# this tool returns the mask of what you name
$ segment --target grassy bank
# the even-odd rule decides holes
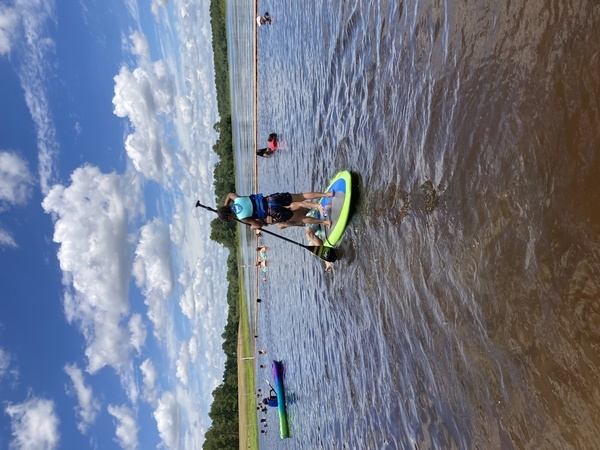
[[[250,329],[249,315],[243,282],[241,284],[239,314],[238,343],[238,397],[240,450],[250,449],[255,450],[259,449],[258,434],[258,421],[256,405],[257,401],[255,394],[256,390],[256,384],[255,359],[242,360],[243,357],[256,357],[256,349],[254,335],[256,331]],[[257,119],[258,115],[257,106],[257,33],[256,24],[254,24],[253,36],[254,50],[254,122],[253,126],[254,142],[254,148],[256,148],[257,128]],[[256,154],[254,160],[254,182],[255,192],[258,192],[258,167]],[[253,16],[257,16],[257,1],[253,0]],[[258,274],[256,280],[258,294]]]
[[[256,354],[254,335],[256,331],[250,329],[249,314],[244,283],[242,279],[241,256],[241,241],[238,226],[234,223],[227,223],[214,219],[211,224],[211,239],[220,243],[231,251],[227,263],[227,279],[229,283],[227,297],[229,308],[227,324],[223,336],[225,340],[223,347],[227,356],[223,384],[219,385],[212,394],[214,399],[209,415],[213,422],[207,434],[203,450],[219,450],[236,448],[257,450],[259,448],[255,369],[255,359],[242,359],[246,357],[254,358]],[[235,179],[235,161],[233,149],[233,131],[230,98],[230,82],[226,25],[227,0],[211,0],[210,10],[213,33],[213,50],[215,66],[215,80],[217,92],[217,101],[220,120],[214,127],[219,134],[219,138],[213,149],[220,158],[214,169],[216,204],[222,204],[227,193],[236,192]],[[256,71],[256,25],[253,20],[254,46],[254,112],[254,147],[256,147],[257,86]],[[255,155],[254,168],[255,188],[258,188],[257,159]],[[254,16],[257,12],[257,0],[253,2]],[[258,275],[256,279],[258,293]]]
[[[239,429],[240,449],[246,449],[259,450],[258,439],[257,413],[256,406],[257,402],[256,397],[255,359],[250,359],[246,360],[241,358],[248,357],[255,358],[255,351],[253,333],[250,329],[247,305],[245,298],[245,293],[242,286],[240,294],[240,305],[239,309],[240,315],[238,333],[238,389],[239,411]]]

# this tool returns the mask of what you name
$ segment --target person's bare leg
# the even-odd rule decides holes
[[[323,246],[323,241],[315,234],[315,230],[311,227],[306,227],[306,236],[312,245],[317,246]]]
[[[313,224],[324,224],[328,229],[331,225],[331,220],[326,220],[318,219],[306,216],[307,210],[304,208],[300,208],[295,210],[293,215],[287,223],[292,223]]]
[[[306,236],[311,244],[319,247],[324,245],[322,240],[316,235],[315,230],[311,227],[306,227],[305,232],[306,232]],[[328,272],[333,270],[333,266],[330,262],[324,261],[325,263],[325,272]]]
[[[285,222],[279,223],[277,225],[279,229],[284,229],[290,227],[304,225],[301,223],[294,223],[287,221],[289,222]]]
[[[304,208],[308,210],[316,208],[319,206],[317,203],[313,203],[308,201],[298,201],[300,202],[295,202],[289,205],[289,208],[294,211],[299,208]]]
[[[309,212],[309,208],[299,207],[296,209],[289,207],[284,207],[293,211],[292,217],[288,220],[284,222],[278,222],[277,225],[279,229],[283,229],[294,226],[302,226],[303,224],[302,220],[305,215]]]
[[[299,194],[291,194],[292,198],[292,202],[300,202],[304,200],[310,200],[317,199],[325,197],[333,197],[334,193],[330,191],[331,192],[307,192]]]
[[[301,221],[305,224],[320,224],[324,225],[328,228],[330,228],[332,224],[332,221],[330,220],[319,219],[308,217],[306,217]]]

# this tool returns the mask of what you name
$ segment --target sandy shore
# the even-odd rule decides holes
[[[257,39],[257,33],[258,27],[255,20],[252,25],[254,30],[253,35],[254,65],[253,69],[254,81],[254,121],[253,123],[254,151],[257,147],[257,128],[258,106],[257,91],[258,81],[257,64],[258,60]],[[258,158],[255,152],[254,157],[254,192],[258,192]],[[257,0],[254,0],[254,17],[258,16],[257,9]]]

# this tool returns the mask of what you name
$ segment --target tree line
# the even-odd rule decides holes
[[[224,340],[223,347],[226,357],[223,381],[213,392],[213,401],[209,413],[212,423],[205,435],[204,450],[239,449],[239,423],[237,349],[237,338],[239,322],[239,312],[238,307],[239,295],[238,250],[237,224],[224,222],[216,218],[211,223],[211,239],[225,246],[229,251],[227,263],[227,276],[228,288],[227,292],[228,314],[227,322],[222,336]],[[212,0],[210,4],[210,17],[213,37],[212,44],[214,57],[215,79],[218,109],[220,120],[213,126],[219,137],[212,149],[221,157],[214,170],[214,181],[216,204],[222,204],[228,192],[236,192],[231,109],[226,18],[227,0]]]

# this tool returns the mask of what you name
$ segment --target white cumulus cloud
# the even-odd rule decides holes
[[[172,392],[167,391],[163,393],[153,414],[156,421],[159,434],[162,440],[162,444],[169,449],[175,449],[180,448],[180,433],[181,427],[180,408],[175,396]]]
[[[157,22],[159,21],[160,15],[160,8],[165,8],[168,4],[168,0],[152,0],[151,3],[151,11]]]
[[[100,405],[97,399],[95,398],[91,387],[85,385],[85,383],[82,371],[74,364],[68,364],[63,368],[71,380],[78,400],[78,406],[75,410],[80,420],[78,421],[77,426],[78,430],[83,434],[86,434],[90,425],[94,423],[100,410]]]
[[[6,151],[0,151],[0,211],[11,205],[24,205],[30,198],[34,181],[25,159],[15,153]]]
[[[0,212],[7,211],[11,206],[24,205],[30,199],[34,182],[33,177],[28,167],[27,161],[16,153],[7,151],[0,151]],[[0,226],[0,248],[15,248],[18,246],[11,232]],[[0,28],[2,19],[2,13],[0,10]]]
[[[172,218],[172,222],[169,226],[170,234],[172,242],[177,246],[180,247],[184,245],[186,234],[186,221],[185,214],[183,210],[183,205],[181,201],[176,203],[175,208],[176,208]]]
[[[151,405],[156,406],[158,395],[156,384],[157,376],[158,378],[157,372],[151,360],[148,357],[140,366],[140,371],[141,369],[143,383],[142,398]]]
[[[6,414],[11,418],[11,428],[12,440],[10,444],[10,449],[29,450],[51,450],[58,447],[60,436],[58,428],[60,422],[55,410],[55,405],[53,401],[47,399],[34,397],[29,399],[22,403],[18,404],[9,404],[5,409]]]
[[[135,398],[135,383],[132,382],[130,356],[132,346],[130,332],[122,322],[129,314],[128,285],[131,274],[131,267],[126,225],[127,217],[123,194],[127,187],[119,175],[102,173],[95,167],[85,166],[72,173],[70,186],[55,185],[44,200],[42,206],[55,220],[54,241],[60,245],[57,256],[62,270],[65,289],[63,301],[65,316],[69,322],[78,326],[86,341],[87,371],[93,374],[105,366],[110,365],[117,371],[131,398]]]
[[[179,97],[177,103],[179,114],[184,124],[191,124],[193,120],[193,106],[191,101],[186,97]]]
[[[131,34],[130,38],[132,42],[132,53],[145,59],[150,60],[150,51],[148,42],[144,34],[140,31],[136,31]]]
[[[131,450],[138,448],[138,426],[132,411],[131,409],[123,405],[121,406],[109,405],[107,409],[110,414],[116,419],[116,428],[115,432],[116,436],[115,440],[122,449]]]
[[[5,247],[16,248],[17,244],[12,235],[10,232],[2,228],[0,228],[0,248]]]
[[[190,361],[190,356],[188,343],[185,341],[183,341],[180,346],[178,359],[176,363],[176,375],[183,385],[187,386],[189,381]]]
[[[140,66],[131,71],[126,67],[122,67],[118,75],[114,77],[115,85],[113,101],[114,107],[114,112],[117,116],[129,119],[134,129],[133,133],[128,135],[125,142],[126,151],[135,168],[146,177],[161,183],[174,174],[173,157],[173,151],[166,141],[163,130],[165,118],[173,113],[175,107],[173,79],[166,65],[163,61],[150,62],[149,58],[146,39],[141,33],[134,33],[131,37],[135,54],[139,56]]]
[[[195,335],[190,338],[188,347],[189,349],[189,353],[191,362],[194,363],[197,361],[199,354],[199,348],[198,339],[196,335]]]
[[[144,344],[146,339],[147,334],[145,325],[140,314],[133,314],[129,322],[129,330],[131,334],[131,338],[130,340],[132,347],[136,350],[139,355]]]
[[[193,320],[195,316],[195,301],[194,297],[193,286],[189,285],[189,276],[187,271],[182,271],[177,281],[185,288],[183,293],[180,295],[179,304],[182,312],[188,319]]]
[[[135,251],[135,259],[133,265],[133,273],[137,284],[142,290],[146,298],[145,302],[148,306],[148,316],[153,323],[155,335],[160,336],[162,334],[166,318],[165,302],[172,292],[174,276],[171,259],[171,242],[168,228],[161,219],[155,218],[142,227],[138,246]]]

